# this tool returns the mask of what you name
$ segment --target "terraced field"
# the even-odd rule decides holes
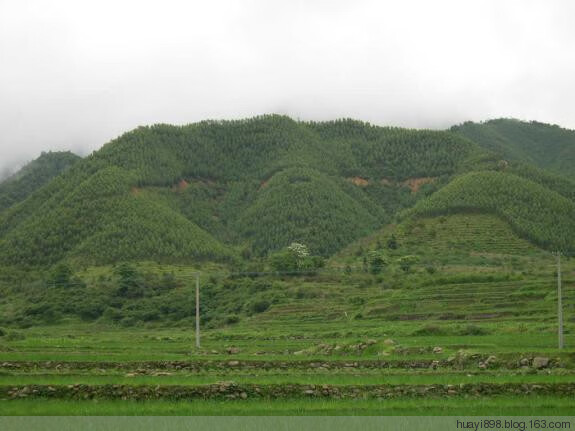
[[[490,282],[441,284],[373,293],[364,287],[350,287],[354,297],[366,298],[365,303],[350,308],[341,285],[325,282],[326,301],[318,307],[303,301],[273,308],[240,325],[204,332],[201,350],[194,350],[193,328],[142,328],[125,330],[93,325],[76,325],[36,328],[21,331],[26,339],[3,342],[0,354],[0,409],[3,414],[50,414],[65,411],[70,414],[157,414],[169,412],[181,414],[468,414],[527,414],[527,406],[536,406],[538,414],[571,414],[575,405],[575,342],[573,313],[566,313],[566,349],[557,350],[555,294],[550,285],[522,280],[497,280]],[[321,280],[302,282],[302,286],[321,284]],[[566,310],[572,310],[573,301],[566,301]]]
[[[168,401],[176,413],[213,414],[309,414],[409,414],[462,414],[481,413],[484,405],[499,400],[496,410],[502,414],[525,413],[527,406],[543,404],[537,414],[571,414],[575,389],[575,353],[569,349],[559,353],[552,345],[551,334],[522,333],[518,336],[484,335],[454,337],[450,336],[402,336],[399,325],[386,331],[397,335],[383,340],[368,339],[352,345],[353,333],[330,339],[324,334],[316,335],[325,342],[318,344],[313,337],[279,336],[273,332],[249,333],[206,334],[202,352],[191,351],[192,337],[180,331],[121,331],[109,329],[99,335],[89,334],[94,328],[77,328],[72,331],[48,334],[30,332],[26,343],[12,343],[11,350],[5,349],[0,367],[0,404],[3,414],[56,413],[65,407],[68,414],[125,414],[127,409],[135,414],[165,412]],[[358,331],[373,335],[377,329],[366,324]]]
[[[357,245],[369,249],[395,232],[402,249],[388,251],[389,266],[376,274],[362,271],[360,259],[353,247],[330,261],[324,271],[300,277],[262,275],[270,294],[277,298],[266,311],[241,318],[239,322],[202,331],[201,349],[194,348],[194,319],[169,326],[151,323],[125,328],[101,321],[86,323],[71,320],[57,325],[8,330],[0,339],[0,414],[135,414],[258,415],[351,414],[402,415],[417,414],[462,415],[482,414],[572,415],[575,410],[575,261],[563,259],[564,349],[557,349],[557,298],[555,258],[521,242],[490,217],[479,216],[481,223],[492,228],[493,236],[479,235],[471,229],[458,230],[457,243],[445,241],[451,220],[432,219],[381,233]],[[393,264],[394,259],[411,252],[419,257],[406,272]],[[525,246],[512,255],[503,246],[515,240]],[[467,214],[456,221],[458,225],[478,218]],[[193,283],[178,287],[192,296]],[[499,252],[477,251],[484,243]],[[475,247],[462,248],[466,241],[475,241]],[[98,268],[87,271],[98,275]],[[418,253],[420,247],[431,251]]]

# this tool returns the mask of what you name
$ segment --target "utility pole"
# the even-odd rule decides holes
[[[561,275],[561,254],[558,250],[557,255],[557,286],[558,292],[557,290],[558,298],[558,343],[559,349],[564,349],[563,322],[562,296]]]
[[[195,334],[196,348],[199,349],[200,347],[200,313],[199,292],[199,272],[195,274],[196,285],[195,294],[196,299],[195,300],[195,310],[196,316],[195,320],[196,324],[196,336]]]

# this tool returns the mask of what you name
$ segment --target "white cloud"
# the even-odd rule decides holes
[[[389,1],[268,0],[148,1],[0,0],[0,165],[19,159],[35,157],[42,149],[70,149],[86,152],[98,148],[111,138],[138,125],[160,122],[187,123],[209,118],[238,118],[274,111],[305,119],[327,119],[346,116],[382,124],[439,128],[468,119],[479,120],[502,116],[553,122],[575,129],[575,113],[570,107],[575,95],[573,46],[575,37],[573,2],[557,0]]]

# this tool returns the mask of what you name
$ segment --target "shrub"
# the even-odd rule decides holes
[[[14,331],[10,331],[12,332],[7,333],[4,338],[7,341],[20,341],[25,339],[26,338],[24,334]]]
[[[253,283],[254,284],[250,286],[250,291],[253,293],[268,290],[272,287],[270,283],[267,281],[262,280],[258,280]]]
[[[321,294],[319,290],[318,289],[301,287],[296,291],[296,295],[295,295],[297,299],[307,299],[316,298],[320,296]]]
[[[387,247],[392,250],[396,250],[398,247],[398,243],[396,238],[394,234],[392,234],[392,235],[387,242]]]
[[[461,335],[470,335],[475,336],[482,335],[486,335],[490,333],[490,331],[484,328],[480,327],[476,325],[470,324],[461,330]]]
[[[105,309],[105,305],[99,301],[94,303],[85,303],[79,304],[76,310],[76,314],[83,320],[89,321],[97,319],[101,316]]]
[[[411,266],[417,262],[418,258],[415,256],[410,255],[408,256],[404,256],[399,259],[398,258],[398,263],[401,269],[406,273],[407,273],[411,270]]]
[[[437,270],[434,266],[430,265],[427,265],[425,269],[427,273],[431,275],[435,274]]]
[[[117,309],[112,307],[107,307],[102,315],[104,319],[114,322],[119,322],[123,317],[123,316],[121,311]]]
[[[380,253],[376,251],[371,251],[368,255],[369,269],[372,274],[379,274],[384,268],[387,262],[384,256]]]
[[[138,316],[140,320],[148,322],[149,321],[156,321],[160,319],[160,314],[157,310],[153,309],[144,309]]]
[[[235,324],[239,322],[240,320],[239,316],[235,315],[229,315],[224,319],[225,324]]]
[[[252,303],[251,307],[251,311],[255,313],[261,313],[267,310],[270,306],[271,305],[269,301],[265,300],[260,300],[253,303]]]
[[[35,317],[40,320],[46,323],[52,323],[56,321],[60,318],[60,313],[53,305],[45,303],[39,303],[41,304],[31,306],[27,308],[24,312],[26,316],[31,317]]]
[[[135,318],[133,317],[124,317],[120,322],[121,325],[125,327],[130,327],[135,326],[137,322]]]
[[[294,275],[298,273],[315,273],[318,269],[323,267],[325,263],[324,259],[320,256],[310,256],[307,246],[299,243],[292,243],[291,245],[269,256],[268,261],[273,270],[280,272],[293,273]]]
[[[58,264],[53,270],[48,281],[48,284],[55,287],[70,287],[72,284],[71,277],[73,272],[69,266],[65,264]]]
[[[351,304],[356,305],[362,305],[365,303],[365,299],[362,297],[351,297],[349,301]]]
[[[125,263],[121,263],[115,270],[115,274],[119,277],[118,286],[116,292],[117,296],[125,298],[139,298],[143,296],[144,292],[141,284],[140,275],[136,270],[136,269]]]
[[[418,329],[411,334],[414,335],[418,335],[416,336],[427,335],[445,335],[445,333],[444,329],[437,325],[428,324],[419,329]]]

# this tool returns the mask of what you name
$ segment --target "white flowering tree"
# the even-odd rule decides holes
[[[308,248],[305,244],[294,242],[287,246],[286,248],[275,253],[270,256],[270,264],[274,270],[282,272],[292,272],[297,273],[302,271],[307,272],[315,271],[319,267],[323,266],[323,259],[318,256],[311,256]]]
[[[292,242],[286,249],[293,253],[297,256],[297,258],[301,259],[309,256],[309,252],[308,247],[304,244],[299,243],[295,242]]]

